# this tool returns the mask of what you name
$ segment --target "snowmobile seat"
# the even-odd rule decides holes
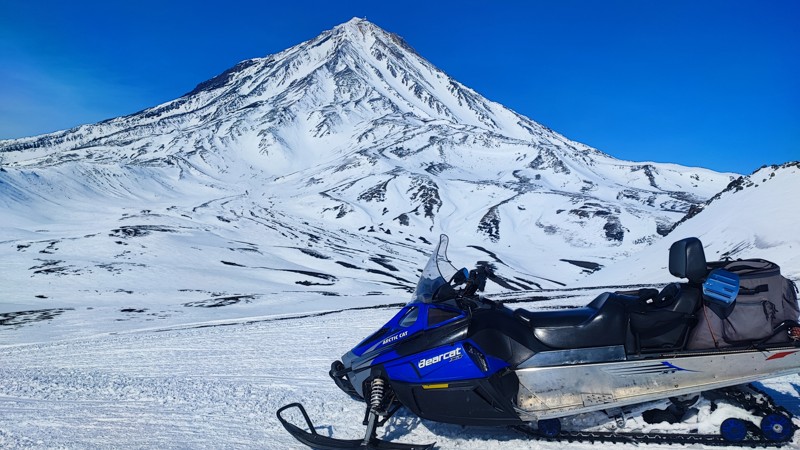
[[[514,313],[531,327],[535,338],[548,347],[555,349],[566,349],[624,345],[627,352],[638,352],[648,349],[680,349],[684,347],[690,330],[697,322],[695,314],[702,300],[700,285],[708,274],[702,243],[696,238],[687,238],[671,244],[669,258],[669,270],[675,276],[688,279],[689,283],[671,283],[652,298],[652,291],[640,292],[635,295],[627,295],[619,293],[603,293],[583,308],[554,311],[534,312],[518,309]]]
[[[585,307],[554,311],[538,311],[534,312],[521,309],[515,310],[515,315],[531,327],[534,337],[547,347],[555,349],[587,348],[591,347],[625,345],[628,334],[628,310],[631,304],[638,300],[634,297],[626,296],[612,293],[603,293]]]
[[[630,320],[631,330],[635,338],[635,353],[650,350],[678,350],[684,348],[691,328],[696,324],[697,320],[695,313],[699,307],[702,299],[701,291],[697,287],[685,284],[671,283],[661,290],[655,298],[640,303],[640,307],[631,311]]]

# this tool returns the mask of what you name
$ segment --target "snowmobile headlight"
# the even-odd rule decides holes
[[[477,349],[473,346],[469,344],[464,344],[463,346],[466,352],[469,356],[472,361],[484,372],[488,372],[489,368],[485,356]]]

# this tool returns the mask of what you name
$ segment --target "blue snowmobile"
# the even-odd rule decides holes
[[[728,444],[779,445],[790,440],[796,429],[790,413],[748,383],[800,372],[800,326],[797,321],[797,298],[784,299],[785,319],[773,311],[767,330],[746,340],[728,339],[723,321],[732,319],[737,297],[743,298],[741,282],[751,273],[723,263],[706,263],[701,242],[694,237],[675,242],[670,249],[669,272],[688,282],[669,284],[661,290],[645,289],[620,293],[604,292],[585,307],[551,311],[515,310],[476,294],[486,286],[486,269],[455,269],[446,255],[448,236],[442,235],[420,278],[412,299],[391,320],[330,366],[330,376],[339,388],[355,399],[366,403],[365,419],[366,431],[364,439],[346,440],[319,435],[303,406],[296,402],[279,409],[277,417],[292,437],[315,449],[432,449],[433,445],[419,445],[382,441],[375,433],[403,406],[423,419],[463,425],[506,425],[536,438],[625,442],[673,442],[724,445]],[[668,415],[678,416],[687,409],[680,400],[708,391],[732,400],[762,417],[760,425],[737,418],[725,419],[718,435],[679,436],[666,434],[606,433],[573,433],[562,430],[560,418],[595,411],[608,411],[658,400],[673,399],[674,406],[655,415],[662,421]],[[709,316],[720,318],[719,342],[709,348],[696,349],[692,341],[708,331],[714,332]],[[306,429],[287,420],[283,413],[296,408],[304,418]]]

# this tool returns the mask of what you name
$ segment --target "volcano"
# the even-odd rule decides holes
[[[43,297],[79,305],[87,295],[110,299],[111,305],[127,299],[185,305],[253,304],[267,298],[279,304],[284,293],[305,293],[326,301],[341,295],[376,297],[401,294],[404,299],[417,278],[416,268],[442,231],[467,247],[457,256],[465,265],[481,260],[493,266],[503,289],[561,287],[659,240],[689,211],[725,188],[735,175],[664,163],[623,161],[570,139],[475,92],[436,68],[401,38],[365,20],[355,18],[278,54],[244,61],[174,100],[127,116],[36,137],[0,141],[0,228],[4,269],[15,304],[38,305]]]

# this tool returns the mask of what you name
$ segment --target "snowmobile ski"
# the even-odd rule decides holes
[[[376,437],[376,423],[374,422],[368,426],[365,438],[349,440],[332,438],[318,434],[305,408],[299,403],[293,403],[280,408],[277,412],[277,417],[286,430],[298,441],[312,448],[322,450],[356,450],[360,449],[367,450],[432,450],[435,444],[423,445],[390,442],[381,440]],[[297,409],[303,415],[308,431],[289,422],[282,414],[289,409]]]

